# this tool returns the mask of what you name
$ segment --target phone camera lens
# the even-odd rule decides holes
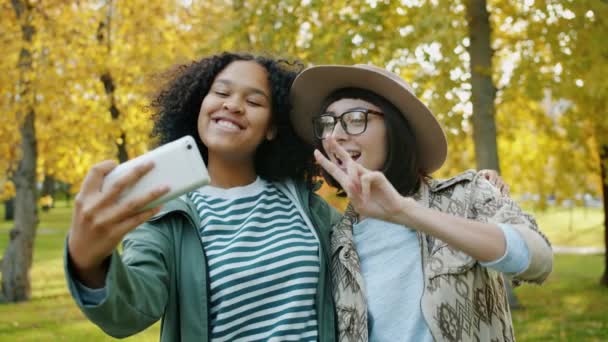
[[[192,145],[188,144],[187,147],[188,150],[191,150],[192,149]]]

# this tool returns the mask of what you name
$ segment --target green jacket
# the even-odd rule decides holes
[[[200,217],[191,202],[183,196],[166,204],[160,213],[128,234],[124,239],[122,255],[115,251],[111,257],[105,284],[107,294],[105,299],[96,306],[83,305],[69,269],[68,254],[65,248],[65,272],[70,292],[85,315],[108,334],[115,337],[126,337],[142,331],[162,318],[160,341],[209,341],[210,331],[210,314],[208,274],[201,240],[197,228]],[[332,226],[341,216],[322,199],[302,184],[297,185],[292,182],[275,183],[296,205],[309,225],[313,226],[320,240],[320,270],[316,301],[319,337],[320,341],[336,341],[335,312],[331,291],[329,269],[329,233]]]

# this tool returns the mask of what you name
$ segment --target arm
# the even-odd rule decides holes
[[[456,216],[420,206],[414,199],[400,195],[381,172],[367,170],[353,161],[348,154],[331,138],[328,145],[332,148],[331,153],[336,153],[344,163],[345,171],[332,163],[317,150],[315,155],[320,165],[340,183],[348,195],[351,203],[360,215],[373,217],[387,221],[398,223],[436,237],[476,259],[482,262],[489,262],[497,260],[505,254],[506,248],[505,236],[498,224],[503,223],[512,224],[518,220],[529,221],[527,215],[520,215],[513,212],[512,220],[490,220],[480,221]],[[521,226],[514,226],[522,236],[529,248],[540,250],[538,254],[532,252],[530,266],[522,275],[531,278],[523,278],[527,280],[542,280],[548,274],[546,265],[550,268],[552,258],[547,258],[551,253],[548,243],[541,244],[542,237],[533,229],[525,229]],[[477,199],[468,199],[474,203],[479,203],[481,208],[488,204],[485,197]],[[514,203],[506,197],[498,195],[490,199]],[[497,191],[487,180],[477,177],[478,181]],[[529,271],[534,266],[546,266],[541,270],[534,272]],[[534,259],[535,254],[541,257]]]
[[[122,260],[115,249],[124,236],[159,211],[157,207],[140,213],[139,209],[168,191],[168,187],[163,187],[120,205],[116,202],[122,191],[136,182],[154,166],[150,163],[136,168],[124,176],[110,188],[102,190],[103,179],[115,166],[115,162],[107,161],[95,165],[89,172],[76,199],[71,226],[65,250],[65,263],[66,275],[72,294],[87,316],[99,325],[107,332],[115,336],[124,336],[141,330],[159,318],[156,300],[163,301],[162,286],[158,283],[164,281],[161,275],[167,273],[160,261],[165,253],[159,250],[162,246],[158,241],[162,241],[161,237],[139,240],[135,238],[131,241],[143,241],[139,243],[125,243],[125,251]],[[106,288],[106,297],[97,305],[90,308],[85,307],[73,280],[77,280],[83,285],[91,289]],[[150,304],[142,310],[136,309],[132,304],[138,295],[151,295]],[[147,229],[133,231],[133,236],[137,236]]]
[[[477,260],[483,262],[493,261],[503,256],[506,250],[506,243],[504,234],[497,224],[476,221],[456,216],[421,206],[411,198],[401,196],[397,193],[399,206],[385,216],[386,220],[406,226],[433,236],[462,251]]]
[[[77,195],[67,245],[69,253],[69,259],[74,275],[86,286],[92,288],[102,288],[107,269],[107,259],[126,234],[150,218],[159,211],[158,207],[141,212],[138,210],[148,203],[160,197],[168,191],[168,187],[164,186],[121,205],[117,204],[120,194],[127,188],[134,184],[149,171],[153,168],[153,163],[148,163],[137,167],[117,181],[110,189],[105,189],[102,193],[102,186],[105,176],[115,168],[116,164],[110,160],[94,165],[87,175],[82,185],[81,192]]]
[[[514,275],[516,279],[541,283],[545,280],[552,270],[553,262],[553,254],[551,246],[548,240],[540,230],[533,216],[525,212],[509,197],[499,195],[495,187],[488,182],[483,176],[477,175],[470,184],[471,187],[470,191],[471,205],[469,209],[469,213],[473,219],[490,223],[499,224],[505,224],[517,232],[524,242],[529,252],[529,266],[522,273]]]
[[[370,171],[353,161],[348,153],[332,139],[328,137],[328,144],[332,150],[327,152],[335,153],[342,161],[346,170],[341,169],[322,155],[319,151],[315,151],[315,156],[320,165],[340,183],[347,194],[355,210],[363,217],[371,217],[400,224],[436,237],[480,261],[489,261],[496,260],[504,254],[506,246],[504,236],[500,228],[496,225],[471,220],[423,207],[416,202],[413,198],[401,196],[392,185],[380,171]]]
[[[76,279],[70,266],[66,266],[66,275],[68,286],[76,302],[86,316],[108,334],[115,337],[126,337],[143,330],[157,321],[162,315],[168,299],[168,286],[172,272],[168,265],[173,264],[165,259],[171,255],[168,249],[170,245],[160,229],[148,222],[132,232],[125,238],[122,256],[115,250],[108,260],[107,273],[104,279],[103,286],[105,294],[100,301],[88,305],[83,300],[82,293],[76,284]],[[66,248],[65,258],[70,258]],[[68,260],[65,265],[70,265]]]

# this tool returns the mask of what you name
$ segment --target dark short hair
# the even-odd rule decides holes
[[[208,93],[215,78],[226,66],[235,61],[255,61],[266,69],[270,86],[272,123],[276,128],[276,137],[270,141],[264,140],[257,148],[254,161],[256,173],[262,178],[272,181],[291,179],[304,182],[312,187],[314,177],[317,173],[311,146],[301,140],[295,132],[289,119],[290,106],[289,97],[289,90],[294,79],[304,66],[300,61],[290,61],[242,53],[225,52],[220,54],[210,56],[194,62],[176,67],[169,75],[169,80],[152,103],[154,122],[153,135],[157,137],[160,144],[170,142],[189,134],[194,137],[204,160],[208,164],[208,150],[199,137],[197,122],[202,101]]]
[[[405,196],[411,196],[419,190],[421,183],[428,179],[428,174],[422,171],[416,151],[416,143],[414,134],[409,124],[400,111],[390,102],[383,97],[371,91],[358,88],[343,88],[335,91],[328,96],[323,103],[321,114],[325,112],[331,104],[341,99],[360,99],[371,103],[380,108],[384,115],[384,122],[386,129],[387,156],[382,171],[398,192]],[[323,170],[320,171],[329,184],[341,190],[339,183]],[[316,138],[316,146],[326,155],[320,139]]]

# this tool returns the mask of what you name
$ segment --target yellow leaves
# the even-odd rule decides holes
[[[335,208],[342,212],[345,210],[347,205],[348,205],[348,201],[347,197],[341,197],[337,195],[337,190],[329,185],[325,182],[317,192],[318,195],[322,197],[331,205]]]
[[[126,134],[126,146],[130,156],[141,154],[150,146],[151,114],[147,106],[159,83],[153,76],[176,64],[189,61],[205,54],[242,48],[305,59],[307,63],[373,63],[391,68],[416,85],[417,95],[427,94],[426,99],[448,133],[449,155],[445,166],[435,176],[446,177],[476,165],[470,127],[470,88],[468,71],[467,34],[462,1],[421,2],[411,7],[397,2],[378,2],[376,7],[364,2],[340,1],[287,1],[263,0],[243,3],[243,8],[235,8],[233,3],[220,0],[183,2],[138,0],[113,2],[109,32],[101,43],[97,38],[99,24],[109,18],[105,2],[93,1],[68,2],[50,0],[37,2],[31,18],[36,30],[31,46],[34,69],[24,75],[34,90],[27,96],[16,96],[23,87],[19,82],[18,58],[22,47],[21,26],[10,6],[0,6],[0,43],[3,53],[0,63],[0,156],[0,175],[18,159],[18,115],[33,106],[36,112],[40,174],[52,173],[60,180],[77,185],[93,163],[116,156],[116,142],[122,143],[121,134]],[[597,165],[596,144],[608,142],[608,95],[606,27],[606,5],[596,1],[563,2],[562,6],[576,15],[570,20],[556,16],[555,22],[548,22],[547,2],[537,2],[525,8],[513,2],[493,0],[489,2],[493,30],[494,68],[483,72],[492,74],[495,81],[504,79],[496,105],[499,152],[503,174],[515,192],[550,193],[561,185],[558,196],[593,187]],[[547,117],[540,105],[545,88],[552,88],[555,97],[573,101],[573,108],[558,118]],[[109,112],[111,102],[99,78],[106,71],[112,75],[115,84],[114,101],[121,115],[113,122]],[[513,71],[510,80],[501,65],[512,60]],[[556,63],[561,65],[561,82],[552,79]],[[323,187],[322,194],[338,205],[341,201]],[[593,20],[588,19],[587,11],[593,11]],[[567,47],[572,51],[570,55],[563,54]],[[441,47],[432,50],[420,46]]]
[[[0,178],[0,201],[3,201],[15,196],[16,190],[14,185],[12,181],[5,179]]]

